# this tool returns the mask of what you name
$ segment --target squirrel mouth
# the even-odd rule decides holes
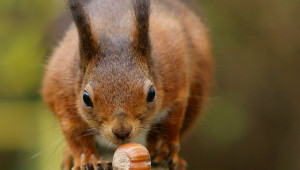
[[[95,136],[95,139],[96,143],[97,143],[103,146],[107,146],[108,148],[112,147],[114,148],[119,146],[123,144],[133,142],[133,138],[129,137],[123,140],[121,139],[115,138],[114,136],[110,137],[112,136],[105,136],[100,133],[99,134]]]

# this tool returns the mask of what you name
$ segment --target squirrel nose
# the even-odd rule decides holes
[[[132,130],[131,126],[130,128],[123,129],[125,128],[119,129],[114,129],[112,130],[116,137],[124,141],[130,134]]]

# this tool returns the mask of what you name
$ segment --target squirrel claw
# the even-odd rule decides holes
[[[112,163],[111,162],[107,163],[104,163],[104,164],[100,162],[98,163],[96,168],[93,169],[98,170],[112,170]]]
[[[104,170],[104,165],[100,162],[99,162],[96,167],[97,169],[98,170]]]

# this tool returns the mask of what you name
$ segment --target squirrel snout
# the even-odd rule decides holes
[[[131,125],[130,127],[122,128],[118,128],[112,129],[112,131],[117,138],[123,140],[123,141],[130,136],[132,129]]]

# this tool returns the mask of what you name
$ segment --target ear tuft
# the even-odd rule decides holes
[[[132,2],[134,10],[136,22],[135,25],[136,26],[134,34],[134,45],[139,52],[141,52],[141,54],[147,57],[148,56],[150,56],[150,48],[149,27],[150,6],[150,0],[132,0]]]
[[[83,0],[68,0],[68,5],[72,15],[74,21],[78,31],[80,47],[81,64],[82,68],[84,68],[86,64],[93,56],[93,55],[97,54],[99,49],[100,49],[99,44],[99,43],[93,32],[90,19],[85,9],[85,7],[82,1]]]

